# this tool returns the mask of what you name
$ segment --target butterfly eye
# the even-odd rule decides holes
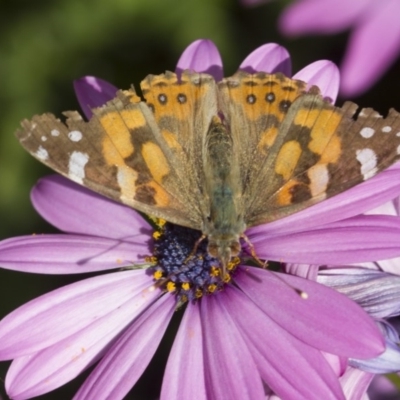
[[[252,94],[251,94],[249,95],[248,95],[246,99],[247,103],[252,104],[254,104],[256,101],[256,96]]]
[[[272,92],[270,92],[266,94],[265,99],[268,103],[273,103],[275,100],[275,94]]]
[[[165,105],[167,103],[167,99],[168,100],[166,95],[164,94],[159,94],[158,97],[158,102],[159,100],[160,104]]]
[[[284,100],[279,103],[279,108],[281,112],[286,113],[291,105],[291,101],[287,100]]]
[[[219,252],[219,248],[217,244],[215,243],[210,243],[210,241],[207,247],[207,250],[210,255],[215,258],[218,258]]]
[[[233,257],[238,256],[241,250],[241,246],[239,242],[237,240],[236,242],[232,242],[230,245],[231,255]]]
[[[186,103],[187,99],[186,95],[182,93],[180,93],[179,95],[178,93],[177,100],[180,104],[182,104]]]

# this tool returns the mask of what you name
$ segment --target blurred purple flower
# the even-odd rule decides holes
[[[279,24],[281,31],[288,35],[297,35],[315,33],[319,34],[323,33],[330,34],[348,29],[352,30],[347,49],[340,69],[341,73],[341,93],[346,96],[353,96],[358,95],[369,89],[385,72],[398,57],[400,50],[400,25],[397,20],[400,13],[400,0],[392,0],[378,1],[374,0],[298,0],[291,5],[283,12]]]
[[[376,375],[372,381],[368,391],[369,400],[399,400],[399,391],[393,383],[386,377],[381,375]]]
[[[5,268],[35,273],[70,274],[126,268],[69,285],[35,299],[6,316],[0,323],[0,360],[13,359],[5,381],[8,394],[15,399],[25,399],[51,391],[72,379],[93,364],[98,363],[74,398],[81,399],[123,398],[140,376],[154,354],[177,304],[177,298],[159,289],[147,270],[137,268],[151,266],[147,256],[153,252],[152,227],[134,210],[106,199],[61,177],[54,176],[41,180],[32,192],[32,203],[43,217],[67,234],[17,237],[0,242],[0,264]],[[222,290],[188,303],[166,367],[160,399],[215,398],[265,399],[263,381],[275,393],[285,399],[344,398],[337,376],[320,351],[346,358],[363,359],[377,357],[384,349],[381,334],[369,316],[354,302],[332,289],[309,280],[247,266],[242,259],[232,277],[235,285],[225,285]],[[246,233],[255,246],[258,256],[270,260],[320,264],[344,263],[376,260],[400,255],[400,224],[391,216],[357,215],[395,197],[400,191],[400,173],[393,167],[349,191],[287,218],[250,229]],[[191,45],[181,58],[177,68],[212,72],[217,80],[223,70],[219,55],[211,41],[200,41]],[[266,58],[258,49],[243,62],[242,67],[270,71],[288,67],[286,52],[276,45],[265,46]],[[76,85],[80,100],[89,105],[105,100],[102,95],[115,91],[113,87],[96,78],[83,78]],[[325,96],[335,99],[335,73],[319,73],[333,70],[328,64],[320,63],[300,71],[296,77],[307,76],[309,82],[319,82]],[[174,237],[181,246],[187,235]],[[308,300],[302,299],[295,290],[308,294]],[[159,266],[164,254],[157,254]],[[203,46],[207,49],[209,57],[204,57]]]

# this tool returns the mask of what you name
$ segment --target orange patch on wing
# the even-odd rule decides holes
[[[130,131],[125,121],[119,112],[110,112],[99,118],[100,123],[103,127],[106,133],[102,141],[103,155],[108,165],[123,165],[124,161],[124,158],[129,156],[133,153],[134,149],[133,145],[131,141]]]
[[[150,142],[145,142],[142,147],[142,155],[150,172],[150,173],[156,182],[161,183],[163,178],[170,173],[170,168],[168,163],[160,147],[156,143]]]
[[[155,182],[149,182],[144,185],[153,189],[155,193],[153,197],[155,202],[157,206],[162,207],[166,207],[170,205],[171,205],[171,198],[169,194],[159,185]]]
[[[279,131],[277,127],[270,127],[262,133],[258,146],[259,150],[265,152],[266,148],[270,148],[273,144],[274,143]]]
[[[310,137],[311,135],[311,140],[309,144],[309,149],[317,154],[322,155],[321,162],[324,163],[333,163],[337,161],[341,153],[341,142],[339,137],[335,134],[343,116],[331,110],[321,110],[317,116],[311,130]],[[331,132],[331,135],[326,133]]]
[[[291,180],[280,189],[277,195],[276,201],[278,206],[287,206],[292,204],[292,189],[300,183],[295,180]]]
[[[183,73],[180,82],[175,74],[170,73],[163,75],[150,77],[151,84],[148,77],[141,82],[141,87],[147,103],[151,103],[154,108],[154,114],[157,121],[163,117],[173,117],[181,121],[186,121],[188,117],[193,116],[194,102],[205,95],[211,85],[205,84],[196,85],[188,80],[187,74]],[[163,101],[159,101],[162,97]]]
[[[176,137],[176,134],[165,129],[164,128],[161,132],[168,145],[168,147],[174,149],[174,150],[183,151],[181,146]]]
[[[287,78],[282,75],[279,78],[273,74],[266,77],[259,77],[253,76],[240,82],[240,85],[229,88],[230,96],[235,103],[242,104],[246,117],[250,120],[255,121],[259,118],[269,114],[274,115],[281,123],[286,114],[282,109],[281,102],[285,101],[290,104],[305,91],[305,85],[300,85],[298,81]],[[266,96],[272,96],[273,100],[268,101]],[[250,96],[252,96],[252,102],[249,102]]]
[[[120,113],[123,121],[129,129],[133,130],[137,128],[145,126],[147,123],[145,118],[141,110],[137,108],[137,109],[122,110]]]
[[[287,180],[291,177],[294,170],[297,164],[302,152],[301,147],[299,142],[295,140],[291,140],[283,144],[279,152],[276,160],[275,169],[275,173],[282,175],[285,180]]]

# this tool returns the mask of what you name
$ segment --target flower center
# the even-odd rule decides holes
[[[231,281],[231,275],[240,261],[238,257],[234,257],[228,265],[228,270],[223,279],[222,276],[219,261],[215,258],[209,255],[207,251],[207,239],[199,241],[202,232],[163,221],[158,221],[158,229],[153,234],[154,240],[154,257],[150,260],[157,264],[153,269],[153,276],[157,283],[166,290],[176,294],[180,303],[191,301],[216,292],[222,289],[224,285]]]

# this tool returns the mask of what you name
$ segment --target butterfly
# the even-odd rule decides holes
[[[240,72],[219,82],[206,74],[184,71],[180,77],[170,71],[160,75],[149,75],[141,82],[142,100],[133,89],[118,92],[115,98],[100,108],[94,109],[92,118],[86,123],[77,111],[64,113],[67,118],[65,123],[48,113],[21,122],[22,127],[16,134],[22,146],[43,163],[66,177],[112,199],[145,213],[173,223],[201,231],[208,240],[208,253],[219,260],[223,271],[230,259],[241,252],[240,240],[246,228],[283,218],[331,197],[370,178],[400,158],[400,115],[393,108],[385,119],[371,108],[362,109],[355,118],[358,106],[348,101],[340,108],[323,98],[317,87],[308,88],[307,83],[278,74]]]

